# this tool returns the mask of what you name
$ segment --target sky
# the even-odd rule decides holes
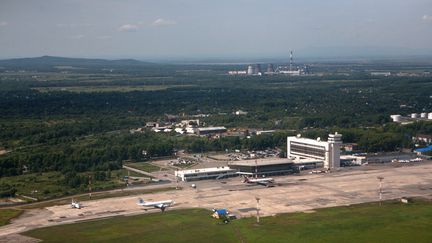
[[[144,60],[160,59],[203,58],[238,58],[259,57],[266,58],[287,56],[291,49],[299,56],[319,56],[416,55],[425,53],[432,54],[432,0],[426,0],[175,0],[0,0],[0,58],[27,57],[47,55],[71,57],[126,58],[134,58]]]

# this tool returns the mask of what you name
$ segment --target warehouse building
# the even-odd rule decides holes
[[[224,127],[201,127],[199,128],[195,128],[194,130],[196,134],[201,136],[204,135],[217,134],[224,133],[228,130]]]

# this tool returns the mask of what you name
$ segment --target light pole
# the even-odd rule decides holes
[[[379,181],[379,204],[381,207],[382,203],[382,182],[384,178],[385,177],[379,176],[377,178]]]
[[[258,168],[257,159],[255,159],[255,178],[258,178]]]
[[[177,167],[177,174],[175,175],[176,179],[176,190],[178,190],[178,181],[179,183],[178,173],[179,169]]]
[[[88,187],[89,191],[89,199],[91,199],[92,195],[92,178],[90,174],[88,177],[88,184],[89,182],[88,186],[89,188]]]
[[[259,207],[259,203],[260,199],[257,195],[255,198],[257,203],[256,210],[256,221],[258,225],[260,223],[260,219],[259,210],[260,210]]]

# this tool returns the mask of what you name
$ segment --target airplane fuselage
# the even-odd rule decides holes
[[[152,207],[161,209],[162,213],[167,207],[170,207],[173,203],[174,205],[174,201],[172,200],[157,201],[151,202],[145,202],[144,200],[140,198],[138,201],[137,205],[147,207]]]
[[[260,179],[249,179],[245,182],[251,183],[266,182],[271,182],[275,181],[271,178],[264,178]]]
[[[144,206],[153,207],[159,205],[170,205],[174,202],[171,200],[167,200],[163,201],[149,202],[139,203],[140,206]]]

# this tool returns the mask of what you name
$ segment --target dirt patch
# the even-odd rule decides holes
[[[303,211],[303,213],[308,213],[308,214],[317,212],[314,210],[305,210],[307,211]]]
[[[0,243],[18,242],[23,243],[30,243],[41,242],[41,240],[34,238],[26,236],[25,236],[18,234],[9,234],[11,235],[2,236],[0,239]]]

